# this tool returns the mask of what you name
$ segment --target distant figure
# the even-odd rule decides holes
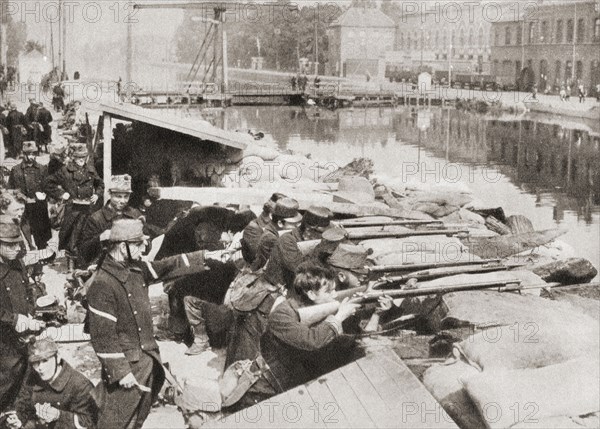
[[[80,74],[77,70],[75,73],[74,71],[74,80],[79,80],[80,78]]]
[[[532,96],[533,100],[537,100],[537,91],[538,93],[537,85],[533,85],[532,90]]]
[[[560,93],[560,100],[563,102],[567,101],[566,100],[566,90],[564,86],[561,86]]]
[[[291,83],[292,91],[296,91],[297,81],[296,76],[292,76],[291,81]]]
[[[6,119],[6,127],[9,132],[9,143],[8,147],[9,155],[16,159],[21,153],[22,145],[27,135],[27,120],[24,114],[18,111],[16,105],[13,103],[9,103],[9,112]]]
[[[315,90],[318,90],[320,85],[321,80],[318,75],[316,75],[314,81]]]
[[[571,86],[567,84],[566,91],[565,101],[570,101],[571,91]]]
[[[583,83],[582,85],[581,83],[578,87],[579,102],[582,103],[586,102],[585,101],[585,91]]]
[[[42,128],[41,132],[39,134],[39,139],[38,143],[40,146],[40,150],[44,148],[46,153],[48,153],[47,145],[52,142],[52,128],[50,124],[53,120],[51,113],[48,109],[47,110],[41,101],[38,104],[38,108],[36,118],[36,122],[38,122]]]
[[[65,107],[64,100],[65,93],[61,83],[59,83],[53,87],[53,98],[52,102],[55,112],[63,111]]]

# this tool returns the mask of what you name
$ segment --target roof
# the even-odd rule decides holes
[[[124,120],[141,122],[180,133],[200,139],[215,142],[233,148],[242,150],[247,147],[247,136],[244,134],[220,129],[205,121],[196,119],[181,118],[158,110],[151,110],[129,104],[121,104],[111,103],[111,104],[101,104],[101,111],[115,118]]]
[[[378,9],[374,8],[350,7],[329,26],[332,27],[356,27],[379,28],[395,28],[395,22],[388,16]]]

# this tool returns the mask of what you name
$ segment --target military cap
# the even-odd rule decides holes
[[[64,144],[57,143],[53,143],[47,146],[50,154],[57,155],[63,155],[68,147]]]
[[[110,186],[109,187],[109,191],[114,192],[128,193],[132,193],[131,176],[126,174],[124,175],[115,175],[111,176]]]
[[[24,142],[23,143],[22,152],[25,153],[34,153],[38,151],[37,145],[36,145],[35,141],[26,141]]]
[[[333,214],[329,208],[318,206],[311,206],[306,211],[303,218],[303,222],[307,225],[318,228],[325,228],[329,227],[331,219],[333,218]]]
[[[150,239],[143,232],[143,222],[138,219],[119,219],[114,221],[110,231],[109,241],[114,242],[139,242]]]
[[[282,198],[277,201],[273,210],[273,215],[283,218],[288,222],[298,222],[303,218],[298,212],[299,205],[297,201],[293,199],[289,198]]]
[[[87,146],[84,144],[75,144],[71,146],[72,150],[72,152],[71,156],[75,158],[75,157],[84,158],[82,157],[87,157],[89,153],[88,152]]]
[[[363,246],[351,244],[341,243],[337,247],[333,254],[328,259],[328,264],[335,268],[339,268],[363,274],[367,274],[366,264],[367,266],[367,259],[369,252]]]
[[[35,341],[33,345],[30,347],[29,354],[29,359],[28,357],[30,363],[39,362],[49,358],[58,354],[58,349],[57,344],[51,339],[47,338],[43,338]]]
[[[7,243],[15,243],[23,241],[20,229],[18,225],[13,221],[5,216],[2,216],[2,219],[0,221],[0,241]]]

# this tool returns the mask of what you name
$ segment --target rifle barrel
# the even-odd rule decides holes
[[[351,232],[347,233],[347,238],[350,240],[361,240],[381,238],[403,238],[415,236],[426,236],[441,235],[452,236],[461,233],[468,233],[468,230],[452,229],[442,229],[440,230],[426,230],[422,231],[400,232],[381,231],[365,232]]]
[[[425,269],[453,267],[475,265],[493,263],[497,263],[501,261],[501,259],[484,259],[486,260],[470,261],[442,262],[436,263],[409,264],[387,265],[381,265],[366,267],[369,272],[374,273],[381,273],[403,271],[415,271]]]
[[[361,222],[353,220],[347,220],[343,221],[338,221],[337,224],[345,228],[364,227],[387,226],[415,226],[437,224],[443,224],[443,222],[438,220],[402,220],[380,221],[365,221]]]

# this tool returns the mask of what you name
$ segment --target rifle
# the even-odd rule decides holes
[[[438,220],[392,220],[370,221],[368,220],[364,221],[360,221],[359,219],[355,219],[336,221],[338,225],[345,228],[364,227],[370,227],[379,226],[383,227],[388,226],[417,226],[438,224],[439,225],[443,225],[443,222]]]
[[[483,282],[444,286],[421,288],[380,291],[374,291],[360,294],[349,300],[349,302],[362,305],[371,302],[375,302],[381,297],[386,296],[392,298],[406,298],[433,295],[437,295],[455,292],[480,290],[496,288],[500,291],[518,291],[520,288],[521,280],[498,280],[500,281]],[[297,309],[301,323],[311,325],[319,322],[323,320],[328,316],[336,313],[339,307],[340,303],[339,299],[345,299],[338,294],[335,301],[301,308]]]
[[[358,241],[370,239],[385,238],[404,238],[416,236],[422,236],[445,235],[449,237],[459,234],[468,234],[469,230],[453,229],[443,229],[439,230],[427,230],[419,231],[401,232],[385,231],[353,232],[351,231],[346,233],[346,238],[350,240]]]
[[[484,273],[498,271],[505,271],[515,267],[521,266],[526,264],[505,265],[498,263],[492,263],[488,264],[482,264],[471,266],[463,266],[443,268],[437,268],[426,270],[415,271],[405,275],[388,277],[383,277],[380,282],[376,283],[373,287],[374,290],[387,284],[396,284],[405,282],[410,279],[425,280],[429,280],[452,275],[463,274]]]
[[[483,259],[485,260],[469,261],[441,262],[435,263],[424,263],[418,264],[412,263],[393,265],[388,265],[366,266],[367,270],[371,273],[382,273],[406,271],[414,271],[427,269],[440,268],[464,266],[497,263],[501,261],[501,259]]]
[[[588,283],[576,285],[567,285],[555,282],[538,285],[521,286],[521,280],[500,280],[498,281],[469,283],[454,285],[382,291],[376,291],[360,294],[349,300],[349,302],[357,304],[364,304],[376,301],[381,297],[386,296],[392,298],[408,298],[433,295],[441,295],[454,292],[483,290],[497,288],[498,293],[513,292],[520,292],[524,290],[539,289],[546,289],[560,287],[574,287],[578,286],[595,287],[600,287],[600,283]],[[340,303],[338,300],[343,298],[338,294],[335,301],[328,303],[299,308],[298,311],[301,323],[311,325],[320,322],[330,315],[334,315],[338,310]],[[377,287],[377,282],[373,287]]]

